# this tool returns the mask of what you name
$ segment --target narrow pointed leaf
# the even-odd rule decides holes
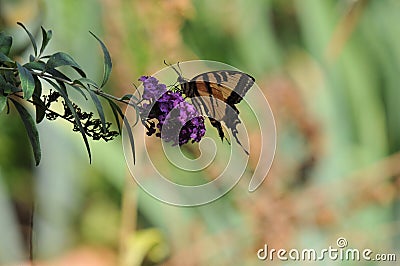
[[[42,61],[32,61],[34,62],[29,62],[23,65],[25,67],[29,69],[39,70],[40,71],[44,71],[45,69],[45,63]]]
[[[79,86],[85,89],[88,89],[88,87],[78,79],[79,80],[74,80],[73,82],[73,86]]]
[[[32,75],[28,69],[22,66],[18,63],[17,62],[17,66],[21,83],[21,87],[23,92],[23,95],[24,99],[29,99],[31,98],[35,88],[35,84],[34,79]]]
[[[96,88],[98,88],[97,84],[93,81],[87,78],[81,78],[73,81],[73,85],[70,85],[74,88],[80,92],[87,101],[87,98],[85,94],[81,88],[82,88],[87,91],[88,90],[90,90],[90,85]]]
[[[41,99],[34,95],[33,96],[33,100],[35,105],[36,115],[36,123],[38,124],[42,122],[45,116],[46,112],[45,113],[46,109],[45,104]]]
[[[0,94],[4,94],[4,93],[8,94],[14,91],[13,90],[13,89],[11,85],[7,83],[7,82],[1,74],[0,77],[0,85],[1,91],[2,93]]]
[[[7,83],[3,76],[1,74],[0,76],[0,88],[2,91],[3,92],[7,84]]]
[[[34,95],[39,98],[41,97],[42,93],[42,85],[38,77],[34,76],[34,81],[35,87],[33,95]]]
[[[35,106],[35,119],[37,124],[41,123],[43,120],[46,114],[46,109],[45,104],[41,99],[34,95],[33,95],[32,99]]]
[[[119,114],[123,121],[124,126],[125,125],[128,136],[131,145],[131,149],[133,158],[134,165],[135,163],[136,158],[135,151],[135,144],[131,126],[122,111],[112,100],[108,99],[107,99],[111,107],[117,123],[117,124],[120,129],[120,125],[118,117]]]
[[[67,97],[68,97],[68,93],[65,83],[62,82],[57,80],[58,81],[56,81],[59,86],[64,92]]]
[[[107,48],[105,45],[94,33],[90,32],[91,35],[96,38],[96,39],[99,43],[102,49],[104,57],[104,68],[103,79],[102,83],[100,87],[102,88],[107,82],[110,76],[110,75],[112,68],[112,64],[111,57]]]
[[[44,50],[48,44],[52,37],[52,32],[51,30],[47,31],[42,27],[41,26],[42,36],[42,44],[40,50],[40,54],[41,56]]]
[[[4,32],[0,32],[0,53],[4,54],[4,56],[8,56],[12,45],[12,37],[8,35],[7,36]]]
[[[5,71],[3,72],[2,73],[2,74],[4,78],[6,81],[7,82],[13,84],[17,83],[16,82],[16,78],[13,71]]]
[[[38,78],[36,77],[34,77],[35,83],[35,88],[34,92],[32,96],[33,102],[35,106],[36,114],[36,123],[38,124],[44,119],[45,115],[46,108],[44,103],[41,98],[42,92],[42,85]]]
[[[6,94],[17,92],[21,90],[11,84],[15,83],[14,78],[14,76],[12,72],[7,71],[2,74],[5,76],[0,75],[0,86],[3,91],[3,93],[7,93]]]
[[[5,53],[0,52],[0,62],[8,62],[13,63],[14,61],[4,54]]]
[[[60,84],[60,86],[65,87],[65,83],[67,83],[71,82],[71,79],[65,75],[61,72],[55,69],[50,69],[46,71],[53,76],[59,78],[56,80],[58,84]],[[62,82],[63,85],[61,85]],[[67,91],[66,92],[68,95]]]
[[[85,100],[89,100],[88,99],[83,91],[79,86],[75,85],[70,85],[70,86],[80,93]]]
[[[85,84],[90,85],[96,88],[100,88],[99,87],[96,82],[88,78],[80,78],[74,81],[75,82],[80,82],[82,84],[87,83]],[[87,87],[86,85],[85,87]]]
[[[0,95],[0,113],[4,110],[7,104],[7,97],[1,94]]]
[[[62,66],[70,66],[76,70],[82,77],[86,77],[85,73],[82,69],[71,56],[65,53],[61,52],[54,53],[56,54],[51,55],[46,64],[46,71]]]
[[[10,98],[17,110],[22,120],[25,127],[33,150],[36,166],[39,165],[41,158],[41,151],[39,138],[39,134],[37,130],[36,125],[32,117],[29,113],[25,108],[25,107],[15,100],[11,98]]]
[[[139,100],[135,95],[131,94],[127,94],[125,95],[119,99],[122,100],[129,100],[133,99],[137,101],[139,101]]]
[[[34,52],[35,58],[37,55],[37,46],[36,41],[32,34],[30,32],[22,23],[18,22],[16,23],[23,28],[28,35],[32,44],[32,45]]]
[[[136,158],[135,153],[135,146],[134,139],[131,127],[126,117],[124,115],[123,119],[123,123],[125,124],[126,129],[129,139],[131,146],[132,153],[134,165],[135,163]]]
[[[52,85],[55,90],[57,90],[64,99],[67,105],[71,112],[74,117],[75,122],[77,125],[84,141],[88,154],[90,163],[91,161],[91,152],[89,144],[85,131],[79,118],[74,108],[72,103],[68,97],[62,89],[55,83],[51,80],[46,78],[46,81],[51,85]]]
[[[112,101],[113,100],[107,99],[108,101],[114,116],[117,126],[119,134],[121,135],[121,126],[119,118],[120,115],[122,119],[123,118],[123,114],[122,111],[119,106]]]
[[[89,94],[93,101],[93,103],[94,103],[100,118],[100,120],[102,124],[102,128],[104,133],[105,133],[107,129],[106,130],[106,125],[104,113],[102,105],[99,99],[95,93],[90,89],[88,89]]]
[[[55,81],[59,84],[59,85],[61,89],[63,89],[66,95],[68,96],[68,92],[66,88],[66,84],[64,83],[72,81],[71,80],[71,79],[65,75],[61,72],[55,69],[50,69],[46,71],[53,76],[58,78],[60,78]],[[62,81],[63,80],[65,81]]]
[[[134,124],[133,123],[132,127],[135,127],[140,120],[139,112],[135,107],[136,111],[136,120]]]

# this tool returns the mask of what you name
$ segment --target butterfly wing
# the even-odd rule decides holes
[[[222,140],[225,136],[221,123],[224,122],[227,128],[230,129],[237,143],[243,147],[237,136],[238,132],[237,127],[241,122],[238,116],[239,112],[235,105],[241,101],[247,92],[253,85],[255,81],[254,78],[242,72],[226,70],[224,71],[214,71],[206,72],[196,76],[186,83],[182,84],[183,91],[187,97],[193,98],[192,102],[197,109],[205,116],[209,117],[211,123],[217,130]],[[221,100],[232,108],[228,108],[225,104],[221,104]],[[196,96],[204,96],[200,98],[196,98]],[[249,153],[245,150],[247,154]]]

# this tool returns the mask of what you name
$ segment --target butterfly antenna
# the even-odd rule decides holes
[[[171,88],[174,88],[173,91],[179,91],[179,89],[177,85],[177,83],[179,83],[183,81],[183,76],[182,78],[181,71],[182,73],[180,66],[179,67],[179,62],[177,63],[179,71],[172,65],[166,62],[166,60],[164,60],[164,64],[168,66],[169,67],[170,67],[175,71],[178,76],[178,78],[174,84],[170,85],[167,86]]]
[[[174,66],[166,62],[166,60],[164,60],[164,64],[169,67],[170,67],[180,76],[181,76],[180,72],[177,70],[176,69]],[[177,63],[178,65],[179,68],[179,62]]]
[[[182,71],[180,66],[180,62],[177,62],[177,65],[180,73],[182,74]]]
[[[177,82],[178,81],[180,83],[185,82],[185,80],[183,76],[182,75],[182,71],[180,67],[179,62],[177,64],[178,70],[175,66],[171,65],[170,66],[176,73],[178,76]]]
[[[165,61],[167,60],[165,60],[163,61],[166,66],[172,66],[170,64]]]
[[[171,68],[176,72],[179,77],[181,77],[181,72],[176,69],[173,65],[170,65]]]

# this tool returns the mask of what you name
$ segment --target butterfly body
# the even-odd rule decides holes
[[[202,73],[189,80],[185,79],[174,69],[179,75],[178,80],[182,91],[185,96],[191,99],[193,104],[202,115],[208,117],[212,126],[216,128],[221,139],[223,140],[225,136],[221,123],[223,121],[227,128],[230,129],[237,143],[243,147],[237,136],[237,125],[241,123],[239,116],[239,111],[235,105],[241,102],[241,101],[250,88],[254,85],[255,79],[249,75],[240,71],[226,70],[213,71]],[[248,154],[247,150],[243,149]]]

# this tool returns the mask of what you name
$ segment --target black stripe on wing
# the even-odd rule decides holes
[[[220,71],[212,71],[203,73],[198,75],[191,79],[191,81],[200,81],[218,84],[231,90],[226,98],[229,98],[229,103],[234,104],[239,103],[245,95],[249,89],[254,85],[255,79],[251,76],[245,73],[239,71],[227,70]]]
[[[249,153],[244,148],[237,136],[238,132],[237,125],[241,123],[238,115],[239,111],[235,105],[240,102],[251,87],[253,86],[255,79],[249,75],[243,72],[227,70],[221,71],[212,71],[199,74],[182,86],[182,88],[187,97],[191,98],[196,96],[200,96],[199,89],[197,84],[202,83],[206,89],[209,96],[209,100],[195,99],[192,101],[195,106],[203,115],[208,116],[212,126],[216,128],[221,139],[223,140],[225,136],[222,127],[221,122],[223,121],[228,129],[230,129],[236,141],[248,155]],[[218,117],[220,119],[215,119],[216,109],[220,108],[214,104],[218,102],[214,100],[213,93],[213,89],[215,90],[215,84],[219,84],[218,89],[223,96],[222,100],[226,102],[231,108],[226,107]]]
[[[253,85],[255,81],[256,80],[252,77],[244,73],[243,72],[233,91],[229,97],[228,96],[227,103],[231,106],[240,102],[247,92]]]

